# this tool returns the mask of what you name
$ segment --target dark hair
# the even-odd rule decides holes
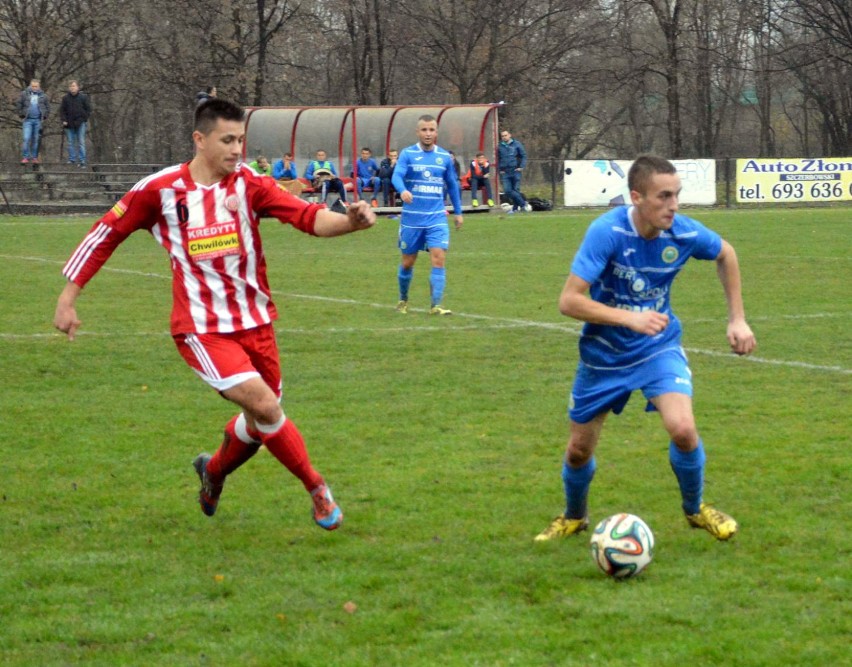
[[[628,186],[630,191],[635,191],[641,194],[645,194],[650,179],[653,174],[676,174],[677,171],[674,165],[668,160],[659,156],[646,154],[638,156],[631,166],[628,173]]]
[[[427,114],[423,114],[425,115],[421,115],[418,119],[418,122],[422,121],[427,122],[436,121],[435,117],[431,115]]]
[[[195,111],[194,122],[194,130],[199,132],[205,135],[210,133],[218,120],[234,121],[243,122],[245,115],[243,108],[232,102],[219,98],[210,98],[200,104]]]

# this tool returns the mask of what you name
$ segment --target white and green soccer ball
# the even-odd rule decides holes
[[[655,542],[652,531],[642,519],[632,514],[620,513],[606,518],[597,525],[592,535],[590,544],[592,558],[604,573],[618,579],[630,578],[640,573],[652,561]]]

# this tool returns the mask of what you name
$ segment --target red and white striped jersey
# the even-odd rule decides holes
[[[235,172],[212,186],[197,185],[191,178],[187,163],[167,168],[140,181],[104,216],[96,222],[63,268],[63,275],[82,288],[93,277],[120,244],[134,231],[145,229],[165,248],[171,257],[173,302],[171,321],[171,333],[226,333],[253,328],[277,319],[277,312],[271,298],[259,231],[260,217],[272,217],[313,235],[316,215],[323,205],[308,203],[286,192],[271,177],[258,175],[246,165],[240,165]]]

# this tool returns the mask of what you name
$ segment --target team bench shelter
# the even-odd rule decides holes
[[[286,153],[293,154],[300,178],[318,150],[326,151],[328,160],[332,162],[352,199],[379,199],[379,193],[359,192],[355,178],[360,149],[369,147],[377,163],[381,163],[391,149],[399,150],[416,142],[416,123],[420,115],[429,114],[436,118],[439,126],[438,144],[444,148],[453,151],[460,165],[460,178],[466,173],[470,163],[478,152],[484,153],[492,164],[491,181],[493,192],[499,193],[496,163],[496,148],[498,140],[498,110],[501,104],[478,104],[472,105],[404,106],[278,107],[248,107],[244,159],[249,162],[264,154],[272,164]],[[309,196],[314,193],[310,183],[301,178],[305,188],[302,194]],[[469,184],[463,179],[463,189],[469,190]]]

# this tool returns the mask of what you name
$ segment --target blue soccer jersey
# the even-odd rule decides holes
[[[589,366],[603,368],[619,368],[638,363],[667,349],[680,347],[681,324],[670,308],[670,291],[673,280],[690,257],[714,261],[721,251],[721,236],[694,220],[676,213],[671,229],[661,232],[657,238],[648,240],[638,234],[631,218],[632,207],[622,206],[609,211],[592,222],[571,266],[571,272],[590,284],[590,295],[593,300],[613,307],[636,311],[653,310],[669,315],[669,324],[659,335],[651,336],[637,333],[625,327],[588,323],[584,325],[579,346],[581,360]]]
[[[392,182],[394,189],[400,193],[407,190],[413,195],[413,202],[403,203],[401,225],[408,227],[429,227],[439,224],[447,224],[446,212],[444,204],[445,187],[450,195],[455,215],[461,215],[461,202],[459,188],[452,157],[447,151],[436,145],[432,151],[424,151],[418,143],[402,150],[393,173]]]

